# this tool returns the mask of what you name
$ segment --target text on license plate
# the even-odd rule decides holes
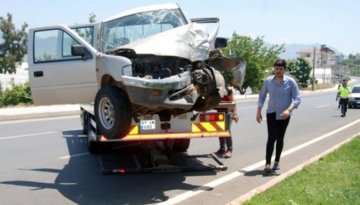
[[[154,130],[156,126],[155,120],[141,120],[140,123],[140,129],[143,130]]]

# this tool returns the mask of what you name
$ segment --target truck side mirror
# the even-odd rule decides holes
[[[215,48],[225,48],[227,45],[227,39],[225,38],[218,37],[217,39],[216,37],[215,44]]]
[[[82,45],[75,45],[71,46],[71,52],[72,56],[80,56],[85,59],[91,59],[92,57],[89,51]]]

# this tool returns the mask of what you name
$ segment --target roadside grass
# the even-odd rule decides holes
[[[307,166],[301,171],[296,173],[275,186],[242,204],[249,205],[280,205],[284,204],[297,205],[310,205],[314,204],[325,205],[360,205],[360,136],[357,136],[352,140],[333,152],[316,162]]]

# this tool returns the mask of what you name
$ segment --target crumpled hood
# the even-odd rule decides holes
[[[131,49],[135,51],[135,53],[139,55],[144,54],[151,54],[161,56],[174,56],[184,58],[189,60],[193,62],[207,60],[209,57],[209,49],[211,49],[214,39],[210,37],[215,35],[209,35],[206,30],[206,26],[202,24],[196,23],[191,23],[186,25],[182,26],[154,35],[148,37],[134,42],[120,47],[115,50]]]

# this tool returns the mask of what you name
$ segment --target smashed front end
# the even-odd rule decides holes
[[[131,61],[131,71],[123,72],[122,79],[122,84],[125,88],[133,107],[133,113],[149,114],[167,110],[174,112],[181,113],[192,110],[199,111],[206,111],[214,108],[219,104],[221,97],[227,94],[225,88],[224,72],[232,73],[233,77],[231,83],[235,86],[241,86],[245,71],[245,63],[238,59],[231,59],[224,57],[216,47],[216,37],[219,26],[219,20],[215,18],[199,19],[195,22],[187,23],[180,8],[163,9],[157,10],[143,11],[110,20],[104,23],[102,38],[102,49],[105,54],[125,57]],[[207,24],[216,24],[210,33]]]

